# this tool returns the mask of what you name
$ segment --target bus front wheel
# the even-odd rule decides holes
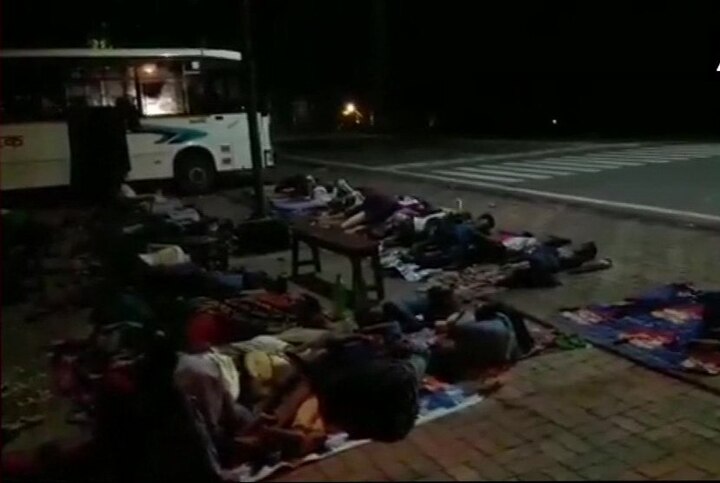
[[[212,157],[208,152],[198,149],[186,150],[178,154],[175,165],[175,179],[181,192],[188,194],[198,194],[205,193],[211,190],[215,184],[216,172]]]

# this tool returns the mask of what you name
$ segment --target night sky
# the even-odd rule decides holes
[[[378,105],[401,124],[421,123],[427,113],[436,113],[447,128],[489,131],[544,129],[556,117],[568,131],[644,131],[720,131],[720,78],[715,71],[720,59],[720,7],[717,2],[523,2],[372,0],[256,0],[255,26],[262,84],[279,110],[299,95],[330,106],[349,98]],[[5,0],[2,4],[2,39],[4,47],[85,46],[88,37],[105,32],[115,46],[197,46],[241,48],[241,0],[105,0],[81,17],[67,14],[86,7],[78,1]]]

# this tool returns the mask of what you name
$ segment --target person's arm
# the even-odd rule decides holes
[[[442,331],[447,331],[460,322],[467,316],[467,310],[460,310],[460,311],[453,313],[445,319],[435,321],[435,328]]]
[[[422,329],[426,326],[418,320],[416,314],[402,304],[400,304],[393,302],[386,302],[383,306],[383,312],[386,319],[393,321],[397,321],[404,332],[414,332]]]

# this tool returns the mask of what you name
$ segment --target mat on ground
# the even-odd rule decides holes
[[[427,377],[420,401],[420,411],[416,426],[456,412],[481,402],[483,397],[475,393],[467,391],[456,385],[448,384],[437,381]],[[225,481],[252,482],[262,480],[281,470],[286,470],[296,468],[304,464],[320,460],[370,442],[370,440],[349,440],[345,433],[328,436],[325,452],[311,454],[295,461],[284,461],[272,466],[265,466],[254,473],[249,465],[245,465],[229,470],[222,470],[222,476]]]
[[[720,351],[717,345],[696,344],[696,340],[707,338],[707,318],[703,321],[704,301],[709,293],[698,289],[689,284],[672,284],[662,286],[638,296],[630,298],[618,303],[594,305],[562,311],[557,322],[560,327],[577,333],[590,342],[598,346],[605,347],[652,368],[673,373],[693,372],[710,375],[720,374]]]

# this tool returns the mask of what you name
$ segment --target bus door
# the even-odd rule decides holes
[[[191,123],[203,123],[207,125],[208,143],[212,145],[216,155],[218,171],[250,168],[247,120],[242,103],[237,69],[206,68],[196,75],[186,76],[188,92],[188,100],[191,113],[199,115],[191,117]]]

